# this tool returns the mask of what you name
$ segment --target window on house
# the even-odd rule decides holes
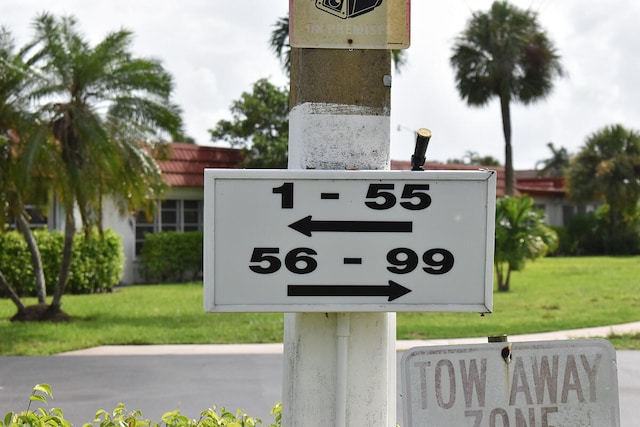
[[[183,227],[183,231],[198,231],[202,229],[203,216],[203,212],[202,201],[198,200],[184,200],[183,203],[183,221],[182,223]]]
[[[161,231],[179,231],[179,215],[178,206],[180,201],[176,200],[166,200],[161,202],[161,219],[160,223]]]
[[[159,215],[156,215],[152,218],[147,218],[145,214],[140,211],[136,217],[136,256],[140,253],[145,238],[145,234],[164,231],[177,231],[179,232],[203,230],[203,200],[185,200],[171,199],[158,202],[158,209]]]

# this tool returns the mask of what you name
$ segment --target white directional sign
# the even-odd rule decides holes
[[[205,171],[205,213],[204,256],[205,305],[207,311],[283,312],[388,311],[463,311],[490,312],[492,308],[493,262],[495,196],[495,171],[319,171],[210,169]]]
[[[403,425],[410,427],[437,426],[504,427],[620,427],[616,358],[615,350],[607,341],[600,339],[580,340],[423,347],[412,348],[404,354],[401,364],[402,373]]]

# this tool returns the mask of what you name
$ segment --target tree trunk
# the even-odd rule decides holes
[[[9,298],[16,306],[18,310],[18,314],[23,314],[26,312],[26,308],[24,304],[18,295],[15,291],[9,284],[4,276],[0,270],[0,288],[4,289],[4,290]]]
[[[46,303],[46,286],[41,255],[32,231],[23,213],[16,217],[18,229],[23,235],[30,253],[36,284],[36,290],[38,302],[40,304]]]
[[[75,221],[73,215],[72,209],[67,209],[66,217],[64,245],[61,264],[57,283],[56,284],[53,300],[50,306],[50,311],[54,313],[60,311],[62,297],[64,293],[68,280],[73,252],[73,241],[75,233]]]
[[[512,196],[515,194],[515,176],[513,166],[513,159],[511,139],[511,127],[510,104],[508,95],[500,95],[500,102],[503,127],[503,132],[505,140],[505,195]]]
[[[510,279],[511,269],[508,263],[496,263],[495,267],[497,278],[497,286],[499,292],[505,292],[509,291],[510,287]],[[504,270],[506,264],[506,278]]]

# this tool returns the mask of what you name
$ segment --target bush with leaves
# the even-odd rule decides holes
[[[149,233],[145,235],[145,239],[139,259],[142,274],[146,282],[158,282],[192,280],[196,279],[202,272],[203,252],[202,253],[203,232],[199,231],[195,232],[169,232]]]
[[[609,204],[604,204],[592,212],[578,214],[571,219],[567,226],[555,228],[560,236],[560,245],[558,251],[559,255],[568,255],[587,256],[611,254],[620,255],[635,255],[640,253],[640,206],[636,210],[635,216],[629,219],[628,226],[619,230],[613,234],[609,233],[610,225],[610,208]]]
[[[161,422],[153,422],[143,417],[141,411],[128,411],[124,404],[120,403],[111,413],[105,410],[98,410],[94,419],[90,422],[84,423],[82,427],[223,427],[259,427],[264,425],[261,419],[251,417],[243,411],[238,410],[235,414],[227,411],[223,407],[218,410],[215,406],[201,412],[199,419],[190,419],[176,410],[168,412],[162,415]],[[27,410],[19,413],[9,412],[0,420],[0,427],[72,427],[71,423],[64,418],[62,410],[58,408],[47,410],[43,408],[31,410],[31,403],[36,402],[47,403],[47,398],[53,399],[52,388],[47,384],[38,384],[34,388],[30,397]],[[275,421],[267,426],[271,427],[281,427],[281,406],[278,402],[271,411]]]
[[[639,233],[640,213],[638,202],[640,195],[640,132],[616,124],[604,127],[587,137],[584,145],[572,159],[566,171],[567,187],[570,197],[579,204],[590,204],[596,201],[603,203],[597,214],[605,254],[624,255],[637,253],[640,249]]]
[[[498,291],[509,291],[511,272],[523,269],[527,260],[532,260],[546,255],[555,251],[558,245],[558,235],[552,228],[545,224],[542,212],[533,208],[533,198],[526,196],[519,197],[504,197],[497,200],[496,205],[495,232],[495,247],[494,266],[496,271]]]
[[[121,279],[124,268],[124,257],[120,236],[112,230],[105,230],[101,236],[95,229],[89,235],[87,239],[83,233],[77,233],[74,239],[71,272],[66,289],[68,293],[81,294],[104,292],[110,291]],[[35,294],[35,280],[30,255],[23,237],[17,232],[11,231],[0,235],[0,270],[4,273],[5,277],[20,296],[29,296]],[[48,293],[52,292],[59,272],[64,242],[64,235],[58,231],[36,230],[34,235],[41,254],[45,279]]]

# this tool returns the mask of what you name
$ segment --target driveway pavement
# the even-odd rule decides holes
[[[267,424],[272,421],[269,411],[275,402],[281,401],[282,389],[282,344],[266,344],[261,345],[190,345],[168,346],[106,346],[46,357],[0,357],[0,417],[10,410],[17,411],[26,409],[31,388],[38,383],[48,383],[53,387],[54,399],[48,406],[61,408],[67,418],[77,427],[91,420],[98,409],[112,410],[120,402],[124,402],[130,410],[141,410],[144,417],[158,422],[163,412],[178,409],[188,417],[197,418],[199,412],[213,405],[224,406],[233,411],[239,408],[246,410],[250,415],[263,418]],[[621,427],[640,427],[640,351],[617,351],[621,421]],[[509,337],[510,342],[607,336],[611,333],[640,332],[640,322],[631,324],[600,328]],[[398,341],[398,350],[402,351],[412,347],[428,345],[485,343],[486,337],[460,340],[416,341]],[[402,404],[398,397],[398,423],[402,425]]]

